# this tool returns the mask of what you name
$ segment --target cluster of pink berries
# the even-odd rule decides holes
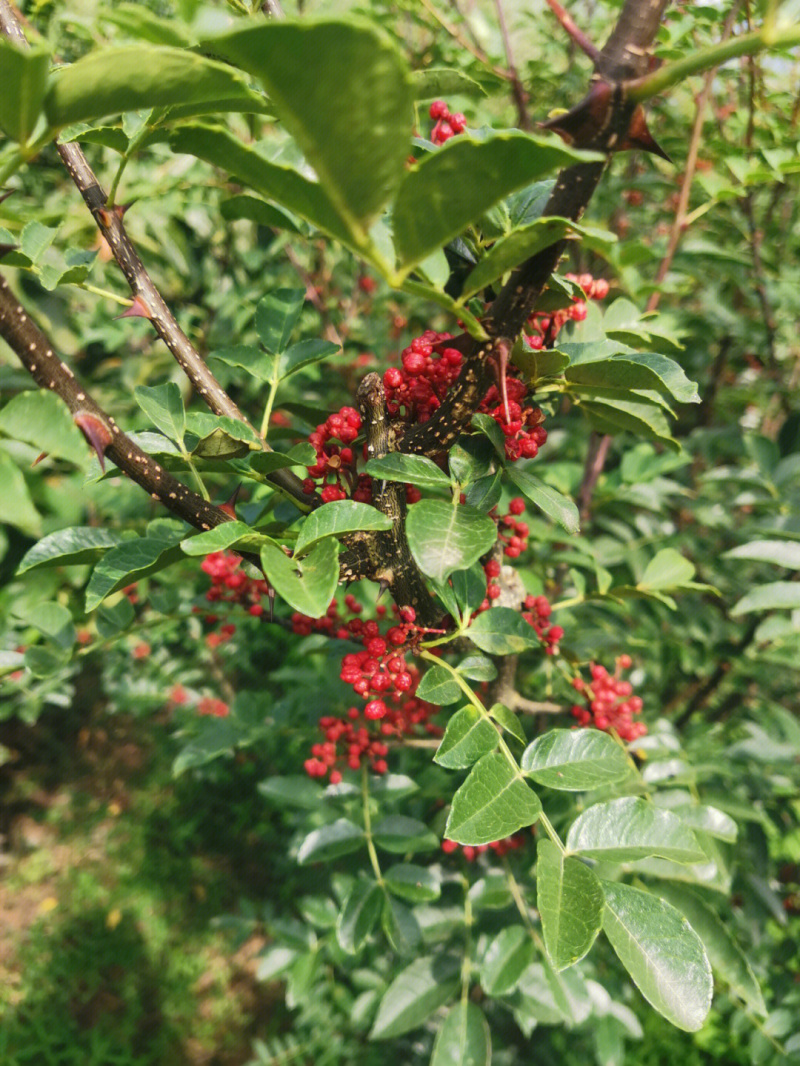
[[[201,565],[201,569],[211,578],[212,586],[206,591],[206,600],[211,603],[220,603],[243,606],[251,616],[258,618],[263,617],[265,610],[260,598],[268,595],[269,587],[264,579],[252,579],[241,568],[242,558],[231,552],[215,552],[206,556]],[[230,639],[236,631],[236,625],[232,623],[223,623],[218,630],[206,634],[205,641],[207,646],[212,649],[218,647]],[[213,626],[219,621],[217,614],[210,613],[205,615],[204,619],[207,624]],[[195,606],[194,613],[201,613],[201,608]]]
[[[435,122],[430,139],[435,145],[441,145],[454,136],[466,130],[466,117],[460,113],[451,114],[444,100],[436,100],[431,104],[429,112],[431,119]]]
[[[438,738],[443,735],[443,730],[429,719],[440,710],[413,695],[389,708],[378,726],[368,717],[363,725],[358,723],[362,713],[355,707],[350,708],[344,718],[328,716],[321,718],[319,724],[325,735],[325,741],[312,746],[311,757],[303,763],[308,776],[321,778],[329,775],[330,784],[340,783],[343,770],[358,770],[364,761],[368,760],[371,771],[380,775],[387,772],[388,766],[386,759],[389,750],[384,738],[393,737],[400,739],[415,736],[432,736]]]
[[[481,855],[490,850],[494,852],[498,857],[502,857],[512,851],[517,850],[523,846],[529,838],[527,834],[521,832],[508,837],[482,845],[473,846],[469,845],[461,845],[454,841],[444,838],[441,847],[446,854],[452,854],[460,848],[465,860],[472,863]]]
[[[392,367],[385,372],[384,377],[388,411],[393,416],[398,416],[402,407],[403,416],[408,422],[421,423],[428,421],[459,374],[463,359],[462,353],[446,343],[453,339],[453,335],[446,332],[439,333],[427,329],[420,337],[415,338],[401,354],[401,367]]]
[[[362,641],[364,648],[359,652],[346,654],[343,659],[340,674],[341,680],[352,686],[356,694],[368,700],[364,710],[365,717],[370,720],[384,719],[388,711],[386,700],[400,701],[415,691],[419,682],[419,673],[416,667],[406,663],[404,647],[418,631],[415,622],[415,610],[411,607],[404,607],[399,610],[400,623],[389,628],[384,637],[380,632],[380,628],[376,620],[364,623]]]
[[[545,653],[552,656],[558,654],[560,642],[564,635],[564,630],[561,626],[549,624],[552,611],[551,605],[547,598],[542,595],[538,596],[528,595],[523,602],[524,611],[523,616],[535,630],[545,649]]]
[[[525,501],[521,498],[513,498],[509,504],[509,512],[498,520],[498,540],[504,545],[503,550],[504,555],[509,558],[517,558],[528,548],[529,526],[518,518],[525,512]]]
[[[621,672],[630,668],[632,661],[628,654],[617,657],[615,674],[611,675],[603,665],[590,663],[591,682],[588,684],[578,676],[572,681],[573,688],[585,697],[585,704],[572,706],[572,714],[582,726],[592,725],[601,731],[614,731],[623,741],[632,741],[647,733],[647,727],[641,722],[634,722],[633,718],[641,712],[643,704],[641,697],[632,695],[631,683],[620,678]]]
[[[512,462],[522,458],[536,458],[540,447],[547,441],[547,432],[543,426],[544,416],[540,408],[525,403],[528,391],[527,384],[515,376],[512,368],[507,368],[505,376],[505,399],[497,385],[492,385],[480,405],[479,410],[490,415],[499,425],[505,437],[505,457]]]
[[[320,494],[324,503],[345,499],[350,494],[343,486],[343,480],[351,491],[355,486],[355,456],[351,446],[358,436],[361,428],[361,417],[355,408],[347,406],[331,415],[311,433],[308,439],[316,450],[316,463],[308,468],[308,476],[304,482],[304,490],[310,493],[316,490],[315,481],[332,481],[324,484]]]
[[[570,306],[551,313],[534,313],[527,323],[533,331],[526,338],[531,347],[538,350],[543,348],[554,340],[563,326],[569,321],[583,321],[587,314],[586,301],[578,299]],[[578,275],[569,273],[565,278],[581,286],[588,299],[600,300],[605,298],[609,291],[609,282],[604,279],[596,279],[590,274],[586,273]]]
[[[230,706],[224,701],[214,697],[207,696],[201,698],[197,703],[196,708],[197,714],[201,716],[226,717],[230,714]],[[172,687],[169,696],[169,703],[171,707],[186,706],[191,700],[190,694],[183,685],[177,684]]]

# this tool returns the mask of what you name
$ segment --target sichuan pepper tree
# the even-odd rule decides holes
[[[136,636],[132,657],[147,663],[160,622],[139,605],[138,584],[154,578],[153,609],[193,629],[217,681],[213,690],[158,663],[174,709],[193,707],[176,770],[199,769],[233,748],[264,745],[287,724],[287,707],[315,715],[319,730],[291,773],[264,781],[263,795],[285,809],[299,865],[332,870],[326,889],[303,903],[304,933],[275,917],[261,976],[288,975],[288,1002],[310,1009],[332,967],[344,998],[334,1006],[351,1042],[392,1040],[405,1061],[486,1062],[490,1055],[489,1020],[497,1042],[513,1048],[539,1024],[591,1025],[600,1062],[640,1029],[625,1001],[623,977],[592,949],[600,930],[643,997],[677,1028],[700,1030],[712,1001],[712,967],[754,1027],[766,1012],[762,992],[745,958],[718,919],[714,893],[728,894],[736,823],[719,792],[707,795],[671,725],[647,732],[628,647],[582,647],[580,606],[671,608],[675,593],[715,595],[678,550],[656,544],[631,585],[615,584],[583,535],[613,435],[641,437],[628,453],[660,476],[674,463],[673,407],[700,402],[671,325],[612,292],[602,257],[627,277],[613,234],[580,221],[617,153],[643,151],[668,159],[648,130],[643,103],[728,58],[796,45],[800,35],[770,8],[762,28],[736,34],[731,16],[719,43],[697,50],[675,44],[661,69],[651,57],[667,4],[628,0],[601,49],[552,1],[560,32],[587,56],[588,92],[567,111],[531,116],[526,88],[508,59],[518,129],[483,126],[481,86],[460,68],[412,68],[395,41],[360,19],[290,20],[269,4],[214,35],[122,5],[106,17],[139,43],[92,49],[52,68],[52,52],[6,0],[0,0],[2,74],[3,182],[22,195],[33,163],[56,151],[99,229],[99,249],[46,256],[56,235],[39,220],[15,230],[11,197],[0,281],[0,332],[40,390],[22,388],[0,411],[0,429],[52,462],[83,463],[81,437],[97,456],[89,476],[101,487],[126,474],[174,517],[54,529],[23,553],[21,577],[89,563],[82,607],[28,597],[20,608],[28,646],[4,653],[10,684],[39,686],[45,703],[77,662]],[[286,256],[297,266],[293,244],[322,242],[358,268],[357,297],[368,307],[379,278],[425,325],[413,335],[395,310],[396,357],[356,359],[349,402],[331,411],[292,400],[296,376],[335,366],[343,340],[329,321],[319,337],[304,336],[308,298],[325,310],[315,278],[263,287],[238,321],[250,343],[209,345],[202,327],[184,331],[130,238],[122,194],[131,167],[166,150],[195,160],[187,181],[222,183],[221,216],[285,235]],[[102,377],[92,392],[58,351],[40,294],[73,284],[109,299],[88,280],[95,261],[115,260],[131,290],[121,317],[149,321],[197,395],[191,406],[166,368],[133,389],[142,433],[125,433],[105,403]],[[259,642],[280,635],[324,643],[325,669],[281,702],[254,675],[234,688],[218,653],[237,645],[245,676],[259,673]],[[544,476],[551,421],[568,429],[586,419],[593,430],[577,504]],[[514,562],[533,549],[570,573],[526,587]],[[182,604],[171,576],[189,557],[205,584],[199,602]],[[97,145],[120,156],[107,194],[85,154]],[[581,242],[594,253],[594,268],[560,272],[559,264]],[[783,580],[757,608],[798,606],[793,583]],[[9,499],[30,502],[21,472],[4,457]],[[472,122],[448,100],[477,92]],[[786,551],[772,547],[748,557],[787,566]],[[126,668],[107,669],[107,689],[124,692]],[[422,1051],[404,1036],[423,1027]]]

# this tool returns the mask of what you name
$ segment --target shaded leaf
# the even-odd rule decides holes
[[[557,971],[573,965],[589,951],[601,927],[604,898],[600,883],[594,871],[578,859],[565,856],[555,844],[545,839],[540,839],[537,846],[537,908],[541,916],[543,936],[549,957]]]
[[[340,545],[334,538],[326,538],[315,545],[306,557],[300,560],[287,557],[277,544],[270,542],[263,545],[260,552],[262,565],[268,580],[278,595],[297,611],[312,617],[322,617],[328,607],[338,585],[339,575],[338,554]]]
[[[343,817],[308,833],[298,849],[297,860],[300,865],[306,865],[312,862],[329,861],[360,849],[365,842],[364,830]]]
[[[383,902],[383,895],[378,884],[371,880],[356,880],[336,922],[336,937],[340,948],[349,954],[356,954],[367,940],[381,913]]]
[[[56,566],[85,564],[97,561],[107,551],[130,537],[130,533],[121,533],[97,527],[72,527],[59,530],[45,537],[25,553],[16,572],[20,574],[32,569]]]
[[[675,908],[644,891],[623,884],[602,882],[605,899],[603,928],[620,960],[643,995],[653,1007],[679,1029],[692,1032],[701,1029],[710,1008],[713,988],[711,968],[701,941],[689,924]]]
[[[513,991],[523,972],[531,962],[533,951],[533,943],[530,933],[522,925],[511,925],[502,930],[492,941],[487,948],[480,966],[480,976],[481,984],[486,993],[491,996],[506,995]]]
[[[423,456],[410,455],[394,452],[380,458],[370,459],[363,470],[376,479],[413,484],[418,486],[434,488],[439,487],[450,488],[450,477],[431,460]]]
[[[478,615],[467,631],[470,640],[482,650],[491,655],[505,655],[516,654],[530,648],[539,647],[539,641],[534,630],[516,610],[504,607],[495,607]]]
[[[459,986],[460,960],[451,956],[440,955],[417,958],[393,980],[382,998],[370,1036],[373,1040],[393,1038],[418,1027],[436,1010],[454,996]]]
[[[561,525],[568,533],[578,533],[580,526],[579,510],[573,501],[532,475],[509,464],[506,468],[506,472],[511,481],[521,490],[526,497],[553,520]]]

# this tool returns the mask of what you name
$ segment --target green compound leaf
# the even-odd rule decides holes
[[[596,730],[555,729],[537,738],[523,753],[521,764],[523,770],[538,783],[557,790],[576,791],[592,789],[617,782],[628,776],[631,768],[625,751],[611,736]]]
[[[407,175],[398,192],[393,214],[393,224],[400,269],[408,269],[461,233],[506,195],[569,163],[596,157],[574,151],[548,139],[518,132],[491,132],[480,140],[465,134],[451,140],[439,150],[428,155]]]
[[[403,854],[436,850],[440,844],[437,837],[423,822],[400,815],[390,815],[373,827],[373,838],[377,846],[390,853]]]
[[[535,822],[541,813],[541,803],[536,795],[500,753],[490,753],[481,758],[454,796],[444,835],[449,839],[466,845],[479,845],[502,839]]]
[[[278,595],[298,611],[311,617],[322,617],[330,604],[338,584],[339,576],[338,554],[340,545],[334,538],[328,538],[321,541],[301,560],[287,557],[277,544],[270,542],[262,546],[260,555],[264,572]]]
[[[502,930],[488,946],[480,966],[480,976],[481,984],[486,993],[491,996],[507,995],[513,991],[523,972],[532,961],[533,951],[533,942],[530,934],[522,925],[511,925]]]
[[[445,734],[434,757],[434,762],[444,767],[453,769],[470,767],[482,757],[496,748],[499,739],[497,729],[472,706],[467,706],[453,714],[447,725]]]
[[[732,937],[718,915],[691,889],[668,883],[663,883],[651,890],[677,909],[689,922],[702,941],[713,970],[722,981],[757,1014],[765,1016],[767,1011],[761,989],[745,954]]]
[[[506,607],[495,607],[480,614],[469,628],[467,632],[468,637],[477,647],[491,655],[505,655],[516,654],[532,647],[539,647],[540,643],[533,629],[518,612]]]
[[[445,473],[431,460],[423,456],[409,455],[395,452],[379,458],[369,460],[364,469],[372,478],[407,483],[427,488],[449,488],[451,483],[449,476]]]
[[[96,51],[57,71],[50,84],[44,103],[46,116],[51,126],[60,127],[77,122],[91,122],[107,115],[162,106],[210,103],[225,99],[252,102],[259,99],[248,87],[247,78],[227,64],[208,59],[194,52],[145,44],[136,46],[108,48]]]
[[[623,797],[609,802],[596,804],[582,813],[571,826],[567,838],[567,851],[612,862],[625,862],[656,855],[680,863],[702,863],[706,858],[693,833],[673,814],[636,797]]]
[[[556,970],[560,971],[574,964],[589,951],[601,927],[604,898],[600,882],[593,870],[578,859],[565,856],[555,844],[542,838],[537,845],[537,908],[540,914],[545,945],[550,959]]]
[[[577,506],[571,499],[527,472],[518,469],[512,464],[507,464],[506,472],[511,481],[522,491],[525,496],[550,518],[559,524],[569,533],[578,533],[580,526],[580,519]]]
[[[300,865],[306,865],[312,862],[330,861],[341,856],[351,853],[361,848],[366,839],[362,828],[344,818],[314,830],[305,837],[298,851],[297,860]]]
[[[17,575],[38,568],[83,564],[95,562],[107,552],[129,538],[131,534],[115,532],[97,527],[71,527],[52,533],[45,537],[26,552],[19,565]]]
[[[337,210],[355,226],[366,226],[380,212],[403,177],[413,123],[413,93],[411,77],[403,58],[393,42],[370,26],[352,21],[284,21],[246,27],[207,42],[214,54],[230,59],[259,79],[268,93],[270,104],[297,141]],[[335,101],[348,100],[348,107],[332,106]]]
[[[26,144],[37,123],[42,109],[52,57],[49,50],[40,46],[23,49],[3,39],[0,43],[0,83],[4,87],[0,97],[0,128],[10,139],[22,144]]]
[[[373,1027],[369,1035],[374,1040],[393,1038],[421,1026],[430,1015],[455,995],[459,985],[460,960],[456,957],[439,955],[419,958],[406,967],[392,982],[382,998]]]
[[[451,1008],[436,1037],[430,1066],[491,1066],[491,1043],[489,1025],[480,1007],[468,1000],[460,1002]]]
[[[180,389],[176,383],[169,382],[162,385],[153,387],[145,386],[137,386],[134,390],[136,401],[154,425],[167,437],[181,443],[185,432],[185,411]]]
[[[86,592],[86,612],[91,612],[109,595],[151,574],[162,570],[184,557],[181,548],[174,541],[147,537],[126,541],[107,552],[94,568]]]
[[[336,937],[340,948],[349,954],[356,954],[361,948],[372,931],[381,913],[383,901],[383,894],[378,884],[373,881],[358,880],[354,885],[339,915],[336,925]]]
[[[334,537],[358,530],[387,530],[392,528],[392,520],[369,504],[348,500],[339,500],[325,504],[310,513],[302,524],[295,546],[295,553],[300,554],[307,550],[309,546],[329,537]]]
[[[617,955],[644,997],[660,1013],[679,1029],[693,1033],[701,1028],[710,1009],[713,987],[711,967],[700,939],[686,920],[674,907],[641,890],[623,884],[602,882],[605,899],[603,929]]]
[[[409,545],[415,560],[423,573],[440,583],[454,571],[468,568],[492,548],[497,536],[497,528],[492,519],[468,505],[456,506],[441,500],[424,500],[409,508],[406,529]]]

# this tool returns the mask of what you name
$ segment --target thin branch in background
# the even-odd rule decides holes
[[[647,311],[651,312],[657,310],[662,294],[661,287],[668,273],[686,227],[686,221],[692,184],[696,169],[700,142],[708,105],[710,100],[717,71],[716,67],[706,73],[701,91],[697,98],[694,123],[692,129],[684,172],[680,187],[678,203],[668,239],[667,249],[658,269],[655,281],[657,286],[648,300]],[[729,13],[723,28],[721,40],[725,41],[730,37],[741,7],[740,1]]]
[[[589,521],[591,514],[591,507],[594,493],[605,464],[612,439],[610,435],[602,435],[592,432],[590,439],[589,448],[586,459],[583,478],[578,495],[579,511],[581,526]]]
[[[510,38],[503,8],[502,0],[494,0],[496,12],[510,78],[512,94],[517,109],[518,123],[519,127],[524,130],[531,130],[531,124],[527,110],[528,95],[520,78],[514,61]]]
[[[504,80],[511,80],[510,72],[492,62],[481,47],[466,37],[455,24],[451,22],[442,15],[429,0],[420,0],[422,5],[450,36],[489,70],[498,77]]]
[[[585,54],[596,64],[600,56],[600,51],[578,27],[572,18],[557,0],[547,0],[548,5],[565,31]]]

